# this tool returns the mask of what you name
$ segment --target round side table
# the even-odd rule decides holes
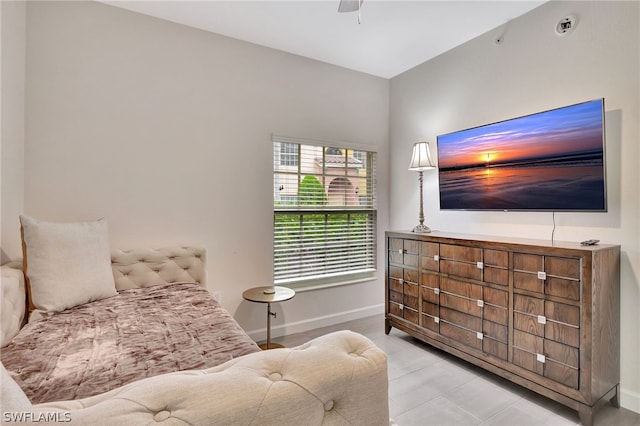
[[[278,286],[266,286],[262,287],[257,287],[249,289],[243,292],[243,298],[248,301],[262,303],[267,303],[267,342],[258,346],[264,350],[277,348],[281,348],[284,346],[276,343],[271,343],[271,316],[276,317],[276,313],[271,311],[271,303],[282,302],[290,299],[295,296],[295,291],[286,287]]]

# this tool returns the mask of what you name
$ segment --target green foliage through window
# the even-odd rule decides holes
[[[326,204],[326,195],[322,183],[314,176],[306,175],[301,182],[299,188],[298,200],[300,205],[322,205]]]

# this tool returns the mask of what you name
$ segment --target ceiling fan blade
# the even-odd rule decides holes
[[[338,8],[338,12],[342,13],[347,12],[351,12],[359,10],[360,7],[363,0],[340,0],[339,6]]]

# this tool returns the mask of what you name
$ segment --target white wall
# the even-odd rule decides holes
[[[639,311],[640,238],[639,173],[640,61],[639,2],[553,2],[546,4],[500,28],[496,29],[392,79],[390,97],[390,200],[390,224],[392,229],[408,229],[417,223],[418,197],[417,175],[407,170],[412,143],[423,137],[432,142],[434,155],[437,135],[601,97],[605,97],[609,209],[608,213],[556,213],[556,240],[580,241],[591,237],[622,246],[621,286],[621,368],[622,406],[640,412],[640,317]],[[435,230],[551,239],[552,213],[490,212],[440,212],[438,203],[437,172],[425,172],[425,222]],[[560,38],[554,31],[556,23],[569,14],[577,15],[578,25],[572,34]],[[504,42],[498,46],[494,40],[503,34]]]
[[[25,213],[44,220],[67,221],[107,217],[113,248],[154,247],[178,244],[198,244],[207,247],[209,288],[222,292],[222,302],[247,331],[263,335],[266,325],[266,306],[241,300],[246,288],[272,284],[272,134],[369,145],[379,153],[379,225],[381,242],[388,223],[388,80],[348,70],[93,2],[28,2],[27,7],[26,136],[25,153]],[[376,280],[337,288],[300,293],[292,300],[275,306],[278,315],[273,323],[275,335],[382,312],[384,265],[382,251],[379,257],[379,275]]]
[[[24,2],[12,1],[1,1],[0,6],[1,23],[0,42],[2,54],[0,88],[1,97],[0,174],[0,224],[1,236],[0,263],[4,263],[10,259],[20,255],[21,251],[18,217],[22,212],[24,201],[24,148],[25,126],[24,110],[25,70],[25,22],[26,8]]]

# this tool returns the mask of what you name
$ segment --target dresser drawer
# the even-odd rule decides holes
[[[411,267],[417,268],[419,263],[419,241],[401,239],[389,238],[389,249],[388,258],[390,263],[399,264]]]
[[[513,309],[513,321],[514,329],[523,331],[536,336],[544,337],[544,323],[540,321],[540,318],[544,316],[544,300],[532,297],[515,294],[513,297],[514,308]]]
[[[459,296],[470,299],[472,299],[474,303],[478,300],[482,299],[482,286],[474,284],[464,282],[456,280],[449,278],[441,278],[440,285],[441,291]]]
[[[457,245],[441,244],[440,247],[440,255],[442,259],[454,260],[463,262],[474,263],[482,261],[482,249],[474,247],[470,247]]]
[[[581,259],[550,256],[544,256],[520,253],[514,253],[514,288],[563,298],[574,301],[580,301],[581,285]]]
[[[410,308],[404,308],[403,311],[403,317],[407,320],[413,323],[418,324],[419,324],[419,315],[418,311]]]
[[[387,272],[388,278],[398,280],[403,280],[404,278],[404,272],[403,268],[395,266],[389,266],[387,270]]]
[[[421,326],[437,333],[439,332],[439,319],[437,316],[431,315],[426,314],[424,310],[422,314],[422,319]]]
[[[451,309],[445,307],[441,307],[440,312],[440,319],[447,322],[474,332],[482,332],[482,319],[476,316],[470,315]]]
[[[493,322],[506,325],[508,322],[508,292],[485,287],[483,288],[484,314],[484,318]]]
[[[527,333],[515,330],[514,333],[513,356],[513,363],[528,370],[564,385],[575,389],[579,389],[579,353],[578,349],[542,338],[530,335]]]
[[[579,389],[579,370],[557,362],[550,358],[545,362],[543,375],[546,377],[573,389]]]
[[[440,305],[444,306],[479,317],[482,317],[482,307],[478,305],[478,300],[481,300],[482,292],[482,287],[449,279],[442,279],[441,284],[440,299]]]
[[[545,328],[545,338],[577,348],[580,346],[580,310],[578,307],[550,301],[545,301],[545,308],[546,323]]]
[[[439,302],[439,288],[435,287],[428,287],[422,286],[421,289],[421,295],[423,300],[430,303],[434,304],[438,304]]]
[[[521,295],[514,295],[514,328],[538,336],[564,344],[575,347],[580,347],[580,310],[578,307]]]
[[[483,281],[489,283],[497,284],[505,286],[508,286],[509,280],[509,271],[506,269],[500,269],[485,265],[484,270],[483,277],[484,275]]]
[[[440,321],[440,333],[444,336],[446,336],[456,341],[476,350],[481,351],[482,349],[482,340],[478,338],[477,333],[468,330],[447,322]]]
[[[500,342],[496,340],[487,337],[482,340],[482,351],[503,360],[508,360],[508,344]]]
[[[419,281],[419,273],[417,270],[405,269],[403,271],[403,278],[404,282],[407,282],[418,285]]]
[[[514,289],[529,291],[538,293],[542,295],[544,294],[544,281],[539,279],[537,273],[530,272],[514,271],[513,274],[513,283]]]
[[[483,261],[486,266],[492,266],[507,269],[509,264],[509,254],[507,251],[499,250],[483,249]]]
[[[417,284],[413,284],[405,281],[404,286],[404,306],[408,307],[417,311],[419,303],[419,287]]]
[[[508,286],[509,282],[509,272],[508,268],[509,264],[509,255],[508,251],[484,249],[483,252],[483,262],[484,266],[483,273],[483,280],[484,282]]]
[[[439,248],[439,243],[420,242],[420,267],[425,270],[434,271],[436,272],[439,271],[439,257],[440,253]]]
[[[419,316],[418,311],[410,308],[402,304],[398,303],[390,302],[388,308],[390,314],[407,320],[416,324],[420,323],[419,322]]]
[[[441,259],[440,264],[440,271],[446,274],[463,278],[467,278],[479,281],[482,279],[482,270],[478,268],[477,263],[466,263],[458,261],[445,259]]]
[[[508,342],[508,328],[506,325],[502,325],[486,320],[483,321],[482,331],[485,335],[490,337],[505,344]]]
[[[563,298],[574,301],[580,301],[581,285],[580,281],[555,277],[547,275],[547,278],[545,284],[545,294]]]
[[[571,279],[577,281],[581,279],[581,275],[580,260],[575,258],[565,258],[549,256],[545,256],[545,260],[544,271],[549,275],[557,277]]]

